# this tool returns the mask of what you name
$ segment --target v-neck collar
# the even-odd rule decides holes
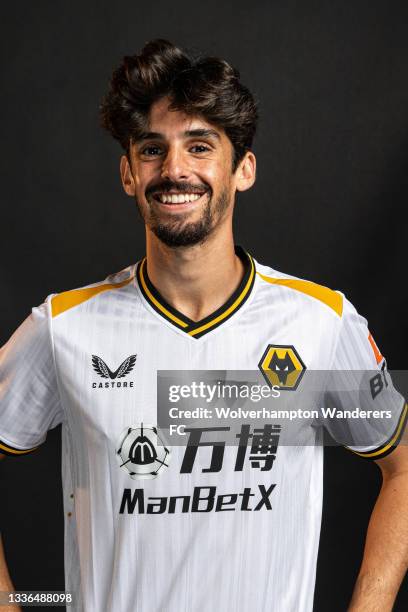
[[[153,285],[148,277],[147,268],[147,261],[146,257],[141,260],[137,266],[136,277],[141,293],[145,299],[153,309],[168,321],[194,338],[199,338],[228,320],[237,310],[241,308],[250,295],[254,284],[255,276],[255,265],[251,256],[240,247],[236,246],[235,251],[245,265],[245,272],[239,286],[225,303],[213,313],[199,321],[193,321],[173,307],[165,300]]]

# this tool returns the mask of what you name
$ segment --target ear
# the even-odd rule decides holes
[[[235,173],[236,177],[236,189],[239,191],[243,191],[247,190],[251,188],[255,182],[256,178],[256,158],[254,154],[250,151],[248,151],[240,162],[237,169]]]
[[[129,161],[126,155],[122,155],[120,162],[120,171],[122,183],[124,189],[128,196],[135,196],[135,183]]]

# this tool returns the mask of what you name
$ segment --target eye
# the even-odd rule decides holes
[[[210,151],[210,148],[208,146],[199,144],[201,145],[193,145],[190,149],[191,152],[196,153],[201,153],[205,152]]]
[[[156,156],[160,154],[162,152],[159,146],[155,145],[148,145],[141,150],[141,154],[147,156]]]

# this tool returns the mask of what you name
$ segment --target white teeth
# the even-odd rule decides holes
[[[187,194],[158,194],[159,199],[163,203],[168,203],[175,204],[188,202],[192,202],[198,200],[201,196],[201,194],[191,194],[185,193]]]

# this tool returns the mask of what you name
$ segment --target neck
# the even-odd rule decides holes
[[[221,235],[212,235],[202,244],[191,247],[183,247],[171,248],[159,241],[155,235],[148,231],[146,240],[147,264],[148,275],[153,285],[168,303],[193,321],[201,320],[222,306],[237,288],[244,274],[244,267],[242,261],[235,255],[233,236],[231,227],[228,232]]]

